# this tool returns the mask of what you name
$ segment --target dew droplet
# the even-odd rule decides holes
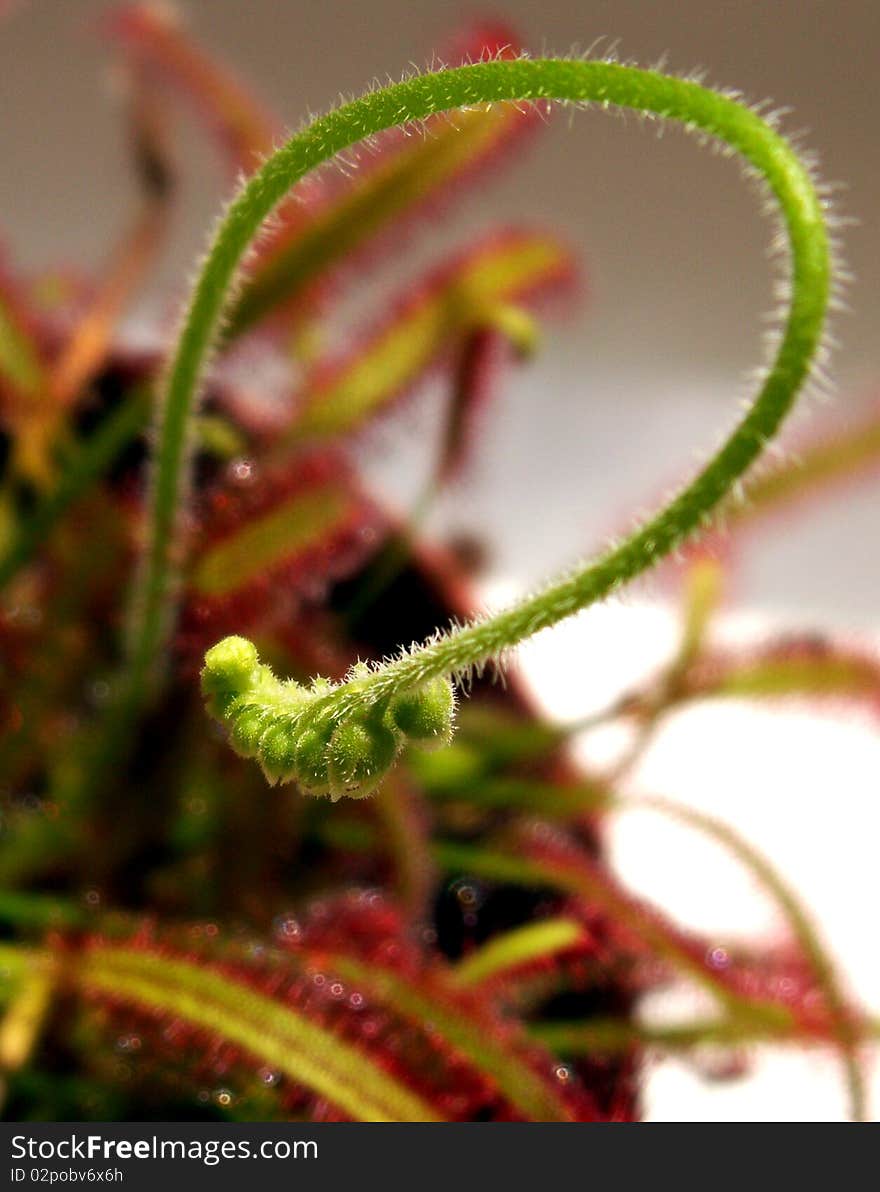
[[[717,970],[722,970],[727,968],[730,963],[730,959],[729,954],[725,948],[717,946],[708,950],[706,958],[708,964],[713,968]]]
[[[301,937],[302,931],[299,921],[292,915],[288,914],[277,916],[273,923],[273,932],[276,937],[285,941],[297,940]]]
[[[231,480],[238,485],[245,486],[253,483],[256,478],[257,469],[255,464],[252,460],[245,458],[234,459],[229,466],[229,475]]]

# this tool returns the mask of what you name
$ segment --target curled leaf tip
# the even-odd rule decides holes
[[[366,683],[372,672],[363,662],[353,667],[345,684],[337,686],[319,677],[307,688],[293,681],[280,681],[259,658],[254,644],[240,636],[229,636],[211,647],[206,653],[201,682],[208,712],[228,727],[231,747],[242,757],[256,759],[270,783],[296,782],[302,791],[317,796],[364,798],[374,791],[406,745],[430,750],[450,741],[456,704],[450,680],[437,678],[385,700],[357,703],[348,698]]]

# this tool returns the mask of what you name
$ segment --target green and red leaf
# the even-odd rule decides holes
[[[318,601],[330,582],[347,574],[374,549],[385,522],[374,503],[363,493],[347,460],[340,453],[328,450],[290,458],[258,473],[250,460],[235,459],[228,468],[229,480],[208,496],[196,536],[197,544],[189,567],[188,596],[180,639],[197,649],[226,632],[227,625],[260,623],[270,608],[276,621],[290,615],[300,600]]]
[[[353,892],[338,899],[313,904],[300,921],[289,914],[278,921],[277,940],[283,950],[256,943],[229,944],[201,927],[157,941],[148,928],[129,939],[97,936],[65,947],[58,973],[71,985],[127,1022],[134,1015],[156,1058],[183,1050],[193,1055],[190,1079],[257,1068],[271,1073],[286,1112],[307,1112],[313,1118],[371,1121],[509,1120],[562,1121],[595,1120],[599,1115],[588,1093],[574,1081],[560,1081],[552,1057],[486,997],[457,987],[446,965],[415,947],[397,910],[373,892]]]
[[[191,38],[181,19],[167,7],[149,3],[137,3],[114,9],[102,22],[103,31],[124,51],[127,60],[139,71],[168,84],[194,107],[199,117],[219,140],[232,179],[242,172],[250,173],[272,149],[283,131],[282,126],[235,76],[228,67],[217,62]]]
[[[433,369],[443,364],[477,331],[494,328],[499,310],[530,305],[571,282],[575,274],[570,253],[559,241],[548,235],[512,230],[495,235],[429,275],[400,299],[392,313],[343,356],[318,364],[303,390],[290,433],[295,440],[333,437],[349,434],[392,407]]]

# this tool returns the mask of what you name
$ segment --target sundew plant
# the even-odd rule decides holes
[[[429,68],[333,108],[292,135],[162,7],[140,4],[114,9],[101,30],[123,77],[141,204],[99,274],[27,274],[7,252],[0,271],[0,725],[0,997],[3,1112],[12,1119],[174,1119],[416,1121],[637,1121],[646,1060],[656,1054],[740,1056],[763,1044],[826,1048],[837,1055],[852,1117],[867,1117],[864,1065],[877,1025],[853,1000],[801,900],[770,861],[726,823],[670,799],[621,793],[639,751],[671,712],[696,700],[847,702],[880,710],[880,666],[873,655],[813,634],[761,639],[734,651],[715,644],[712,620],[727,551],[748,523],[872,467],[880,453],[879,418],[807,440],[797,462],[767,461],[766,448],[823,364],[827,314],[839,287],[828,195],[772,115],[699,81],[601,58],[530,58],[504,27],[476,26],[439,51]],[[368,286],[382,254],[404,254],[421,220],[439,217],[484,169],[520,152],[559,107],[622,110],[682,126],[741,162],[771,210],[785,296],[765,369],[744,413],[696,474],[617,542],[500,614],[477,616],[473,551],[425,540],[424,512],[469,467],[487,421],[501,416],[499,381],[538,348],[540,321],[572,293],[579,263],[550,229],[499,227],[430,268],[356,334],[337,335],[335,314],[352,282]],[[622,723],[633,745],[611,769],[575,765],[569,747],[574,730],[541,716],[515,669],[515,646],[612,594],[665,559],[673,559],[683,608],[676,656],[577,732]],[[719,949],[628,892],[603,856],[603,825],[637,805],[721,844],[775,906],[782,929],[774,945]],[[147,334],[125,321],[166,239],[181,171],[173,149],[177,118],[190,108],[228,169],[231,190],[180,314]],[[358,442],[431,376],[443,398],[442,432],[421,502],[407,518],[391,512],[361,476]],[[640,1010],[647,994],[677,985],[701,989],[714,1012],[673,1026],[650,1025]]]

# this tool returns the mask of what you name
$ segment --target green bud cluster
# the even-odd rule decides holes
[[[344,690],[318,678],[309,687],[277,679],[269,667],[261,663],[253,643],[239,636],[227,637],[207,651],[200,683],[209,713],[227,726],[231,745],[240,756],[257,759],[269,783],[296,782],[304,792],[337,800],[344,796],[359,798],[371,794],[407,744],[426,750],[439,747],[451,740],[456,702],[450,680],[440,677],[378,703],[369,704],[341,714],[334,707],[333,694]],[[352,669],[345,687],[351,690],[370,676],[369,668],[360,663]]]

